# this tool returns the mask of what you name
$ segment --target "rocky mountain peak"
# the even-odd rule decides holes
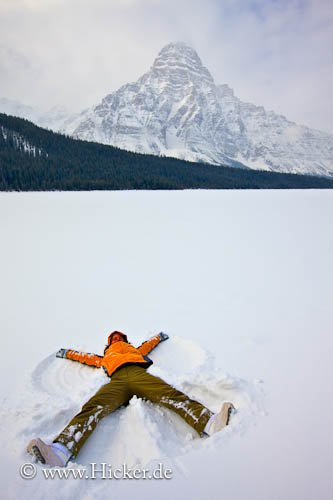
[[[151,69],[152,72],[155,76],[164,78],[184,81],[203,79],[213,83],[213,79],[207,68],[204,67],[200,58],[195,50],[184,42],[177,42],[168,44],[162,48],[154,62]]]
[[[287,172],[333,176],[333,135],[298,125],[271,111],[267,112],[263,107],[241,101],[227,84],[215,85],[212,77],[201,61],[195,50],[184,42],[170,43],[162,48],[149,71],[135,82],[126,84],[105,97],[99,104],[67,120],[63,120],[60,126],[62,112],[49,113],[49,127],[83,139],[112,145],[128,150],[144,153],[170,156],[209,163],[229,165],[235,167],[243,165],[251,168]],[[44,116],[38,116],[36,122],[44,126]],[[3,103],[3,107],[8,107],[8,103]]]
[[[196,51],[190,46],[183,42],[173,42],[175,43],[170,43],[163,47],[158,54],[154,62],[154,66],[163,63],[172,62],[187,63],[190,67],[195,66],[202,67],[202,63]]]
[[[225,97],[234,98],[234,92],[232,88],[227,84],[221,84],[219,85],[218,86],[218,90],[221,97]]]

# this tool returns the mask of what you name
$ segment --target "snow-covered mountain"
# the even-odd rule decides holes
[[[71,114],[62,106],[53,106],[50,110],[44,111],[36,107],[29,106],[15,100],[4,98],[0,98],[0,112],[10,115],[27,119],[42,127],[57,131],[67,126],[67,122],[71,122],[75,119],[76,115]]]
[[[16,116],[21,118],[25,118],[34,122],[37,123],[40,119],[41,112],[35,108],[14,100],[5,98],[0,98],[0,110],[1,112],[9,115]]]
[[[266,111],[263,107],[243,102],[235,96],[232,89],[226,84],[216,85],[210,73],[203,65],[195,50],[182,42],[169,44],[162,49],[149,71],[135,82],[127,84],[104,98],[100,104],[83,112],[63,128],[64,132],[82,139],[99,142],[138,152],[178,157],[183,159],[235,166],[239,162],[251,168],[298,173],[308,173],[320,175],[333,175],[333,135],[298,125],[271,111]]]
[[[246,166],[251,168],[284,172],[333,176],[333,135],[296,124],[277,114],[262,107],[241,101],[227,84],[217,85],[193,48],[182,42],[168,44],[161,50],[149,71],[133,83],[126,84],[107,96],[97,105],[73,116],[58,106],[45,113],[12,101],[0,99],[0,111],[29,119],[41,126],[65,133],[81,139],[102,143],[137,152],[176,157],[187,160],[234,166]]]

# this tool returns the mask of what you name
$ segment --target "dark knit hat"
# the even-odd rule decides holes
[[[116,334],[121,335],[123,337],[123,341],[128,343],[127,335],[119,331],[114,331],[110,333],[108,337],[108,345],[111,345],[113,336]]]

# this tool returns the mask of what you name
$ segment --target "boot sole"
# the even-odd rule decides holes
[[[235,408],[232,403],[224,403],[222,409],[222,411],[225,416],[225,425],[226,427],[229,423],[231,414],[232,414],[233,410],[235,410]]]
[[[43,464],[47,464],[53,467],[56,466],[60,467],[64,467],[65,465],[57,455],[49,449],[50,447],[44,443],[41,439],[37,438],[32,440],[29,444],[27,448],[28,453],[35,457],[37,461]]]
[[[226,403],[223,403],[222,407],[219,413],[218,420],[214,428],[213,433],[214,433],[218,432],[229,424],[230,418],[232,412],[235,408],[232,403],[228,402],[224,402]]]
[[[38,461],[44,464],[46,463],[46,462],[42,454],[39,449],[35,444],[31,449],[32,453]]]

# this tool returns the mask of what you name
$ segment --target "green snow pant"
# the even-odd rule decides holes
[[[121,406],[129,402],[133,395],[163,406],[172,410],[182,417],[185,421],[201,435],[210,417],[213,413],[200,403],[191,399],[183,393],[177,390],[159,378],[148,373],[144,368],[134,365],[130,365],[117,370],[114,374],[110,382],[101,387],[93,397],[85,403],[81,410],[54,440],[63,444],[76,456],[87,439],[91,434],[100,420]]]

